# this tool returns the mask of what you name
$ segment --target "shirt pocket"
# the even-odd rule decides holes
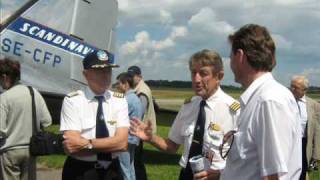
[[[214,145],[219,147],[221,145],[222,141],[224,135],[222,131],[217,131],[209,129],[207,130],[208,132],[208,140],[209,142],[214,144]]]

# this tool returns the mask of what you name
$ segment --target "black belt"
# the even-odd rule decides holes
[[[105,167],[98,162],[96,161],[86,161],[80,160],[70,157],[69,156],[69,160],[73,162],[73,163],[77,163],[79,166],[84,165],[82,166],[87,166],[87,167],[89,166],[95,169],[107,169],[111,166],[113,162],[118,161],[118,158],[111,159],[113,160],[111,161],[106,161],[110,163],[108,166],[109,167]]]

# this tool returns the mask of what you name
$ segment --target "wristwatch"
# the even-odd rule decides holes
[[[89,139],[89,143],[85,146],[85,149],[92,150],[93,148],[92,141],[93,140]]]

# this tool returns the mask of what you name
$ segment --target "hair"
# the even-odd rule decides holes
[[[247,57],[248,62],[255,70],[262,71],[272,71],[272,70],[276,63],[275,54],[276,48],[273,40],[271,36],[266,27],[253,24],[247,24],[241,28],[233,34],[229,35],[229,41],[232,46],[232,53],[236,53],[237,50],[242,49]]]
[[[303,82],[303,85],[305,89],[308,89],[309,87],[309,80],[305,77],[307,76],[300,75],[296,75],[292,77],[291,81],[299,81],[299,80]]]
[[[204,49],[200,51],[195,53],[190,57],[189,64],[189,69],[192,70],[193,66],[196,64],[198,64],[202,66],[212,66],[212,72],[215,73],[222,71],[223,71],[223,63],[221,58],[219,54],[212,50]]]
[[[126,82],[128,83],[130,88],[134,88],[134,82],[133,77],[130,73],[124,72],[120,74],[115,78],[118,80],[122,83],[126,83]]]
[[[0,75],[4,74],[8,76],[11,80],[13,84],[14,83],[20,80],[20,63],[18,61],[12,60],[8,58],[2,58],[4,59],[0,59]]]

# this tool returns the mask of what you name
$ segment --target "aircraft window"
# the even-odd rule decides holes
[[[40,0],[28,11],[22,15],[23,17],[27,18],[36,22],[52,28],[59,31],[64,33],[68,33],[71,25],[72,19],[73,9],[75,1],[57,0]]]
[[[0,24],[4,24],[5,21],[16,12],[19,8],[25,4],[28,0],[0,0]]]

